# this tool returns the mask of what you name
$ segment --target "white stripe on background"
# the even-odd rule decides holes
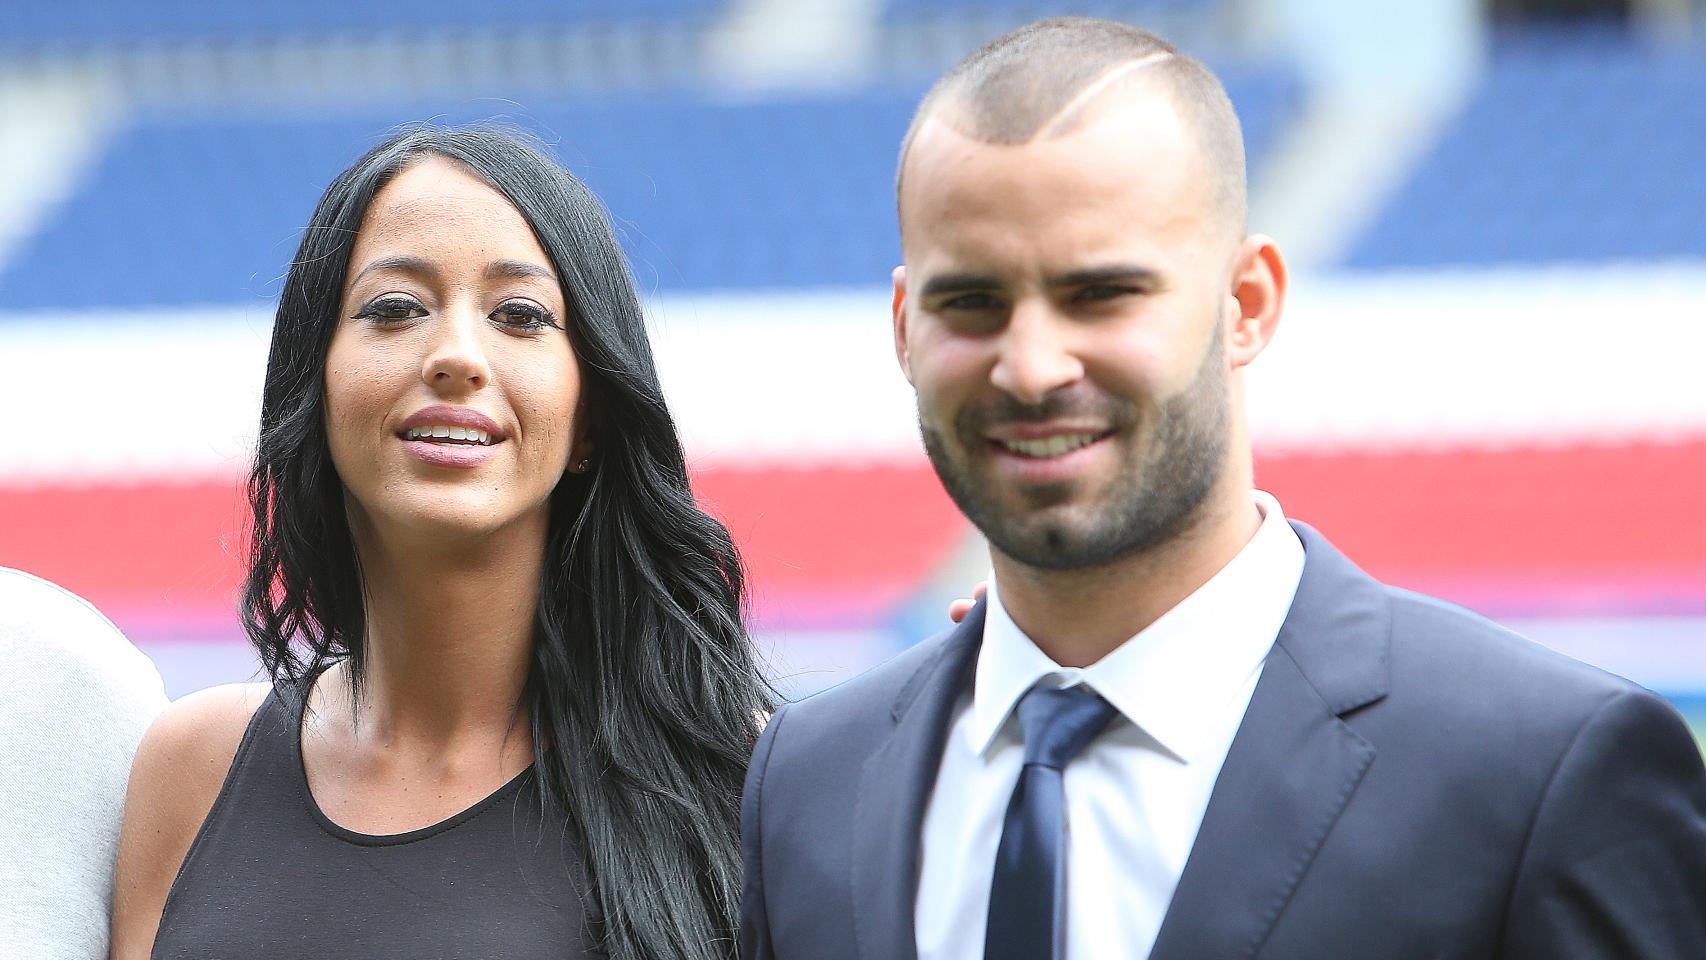
[[[1706,694],[1706,616],[1583,617],[1509,618],[1500,621],[1517,632],[1562,653],[1633,680],[1662,693]]]
[[[1544,645],[1638,682],[1668,696],[1706,694],[1706,617],[1585,617],[1507,620],[1506,625]],[[884,630],[800,630],[783,633],[760,632],[753,638],[766,672],[784,694],[794,698],[821,690],[879,663],[916,638]],[[140,646],[161,671],[169,697],[176,697],[214,684],[249,681],[261,677],[259,662],[233,622],[230,642],[142,642]]]
[[[778,633],[760,631],[752,638],[764,671],[784,695],[797,698],[824,689],[886,659],[904,646],[906,639],[885,630],[804,630]],[[229,640],[180,642],[144,640],[137,644],[161,673],[168,696],[173,698],[217,684],[255,681],[265,676],[255,652],[242,638],[236,622],[231,623]]]
[[[1699,365],[1706,352],[1706,264],[1300,278],[1276,341],[1251,369],[1249,399],[1255,442],[1274,449],[1667,438],[1706,434],[1706,394]],[[260,303],[235,308],[0,316],[0,354],[13,396],[23,398],[27,437],[10,443],[0,462],[0,483],[49,483],[236,474],[243,469],[252,442],[268,339],[269,307]],[[664,298],[650,305],[661,375],[691,456],[740,464],[913,459],[919,455],[912,395],[894,360],[886,289]]]

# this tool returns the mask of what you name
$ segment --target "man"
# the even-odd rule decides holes
[[[1706,770],[1679,717],[1650,692],[1535,646],[1451,605],[1377,584],[1253,485],[1243,374],[1276,332],[1288,276],[1274,241],[1246,234],[1242,138],[1221,86],[1202,66],[1151,35],[1118,24],[1070,17],[1036,23],[996,40],[957,66],[924,98],[901,154],[899,197],[904,266],[893,275],[896,354],[916,392],[923,441],[946,489],[990,542],[994,576],[989,595],[958,627],[843,685],[777,711],[757,745],[744,797],[745,892],[742,949],[748,960],[1138,958],[1161,960],[1401,958],[1706,958]]]
[[[130,764],[144,731],[167,702],[159,674],[146,657],[91,605],[57,586],[16,570],[0,568],[0,954],[10,958],[106,958],[114,863]]]

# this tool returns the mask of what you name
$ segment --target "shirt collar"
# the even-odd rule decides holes
[[[1259,671],[1290,608],[1303,569],[1304,549],[1273,496],[1254,491],[1262,521],[1252,539],[1227,565],[1172,609],[1096,663],[1083,669],[1062,667],[1046,655],[1014,623],[1000,601],[993,575],[990,580],[983,639],[974,674],[972,716],[968,731],[974,751],[985,754],[1006,726],[1020,698],[1034,685],[1063,686],[1085,683],[1176,758],[1189,763],[1217,715],[1237,705],[1251,677]]]

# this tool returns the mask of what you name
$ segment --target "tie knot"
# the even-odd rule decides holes
[[[1106,726],[1116,713],[1116,709],[1092,690],[1082,685],[1061,689],[1033,688],[1024,696],[1017,709],[1024,740],[1024,764],[1041,764],[1061,771]]]

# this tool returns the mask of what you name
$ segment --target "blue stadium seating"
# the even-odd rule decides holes
[[[895,258],[890,157],[906,126],[915,94],[733,106],[655,98],[542,107],[529,113],[524,124],[555,144],[556,154],[606,201],[628,246],[642,288],[754,288],[835,284],[884,276]],[[97,306],[226,303],[272,297],[318,193],[340,169],[388,131],[397,113],[336,121],[296,118],[157,119],[141,123],[119,138],[73,198],[0,272],[0,310]],[[422,111],[400,114],[449,122],[480,118],[491,111],[467,108],[459,112]]]
[[[1532,33],[1497,45],[1489,73],[1462,112],[1352,250],[1347,262],[1359,268],[1706,257],[1706,52],[1698,47],[1654,48],[1620,32],[1598,29]]]
[[[0,53],[30,51],[44,46],[74,48],[130,46],[157,42],[234,42],[333,35],[417,33],[449,30],[490,31],[631,21],[704,23],[722,10],[727,0],[487,0],[478,4],[456,0],[298,0],[259,2],[236,0],[7,0],[0,30]]]
[[[1208,8],[1218,4],[1212,0],[1070,0],[1066,2],[1052,0],[886,0],[884,18],[894,21],[940,16],[998,17],[1019,23],[1044,16],[1077,15],[1098,16],[1140,23],[1143,18],[1187,14],[1201,16],[1211,12]]]
[[[894,155],[921,90],[908,88],[808,99],[723,104],[697,96],[653,94],[506,111],[554,144],[559,158],[599,194],[613,213],[643,291],[792,288],[881,284],[898,257],[892,189]],[[401,119],[433,117],[446,123],[483,118],[504,109],[484,100],[447,110],[425,107],[331,120],[304,116],[142,116],[113,142],[75,192],[0,269],[0,312],[43,309],[238,303],[272,298],[319,192],[331,178]],[[1234,73],[1228,79],[1246,120],[1251,155],[1259,159],[1291,108],[1292,86],[1266,74]]]

